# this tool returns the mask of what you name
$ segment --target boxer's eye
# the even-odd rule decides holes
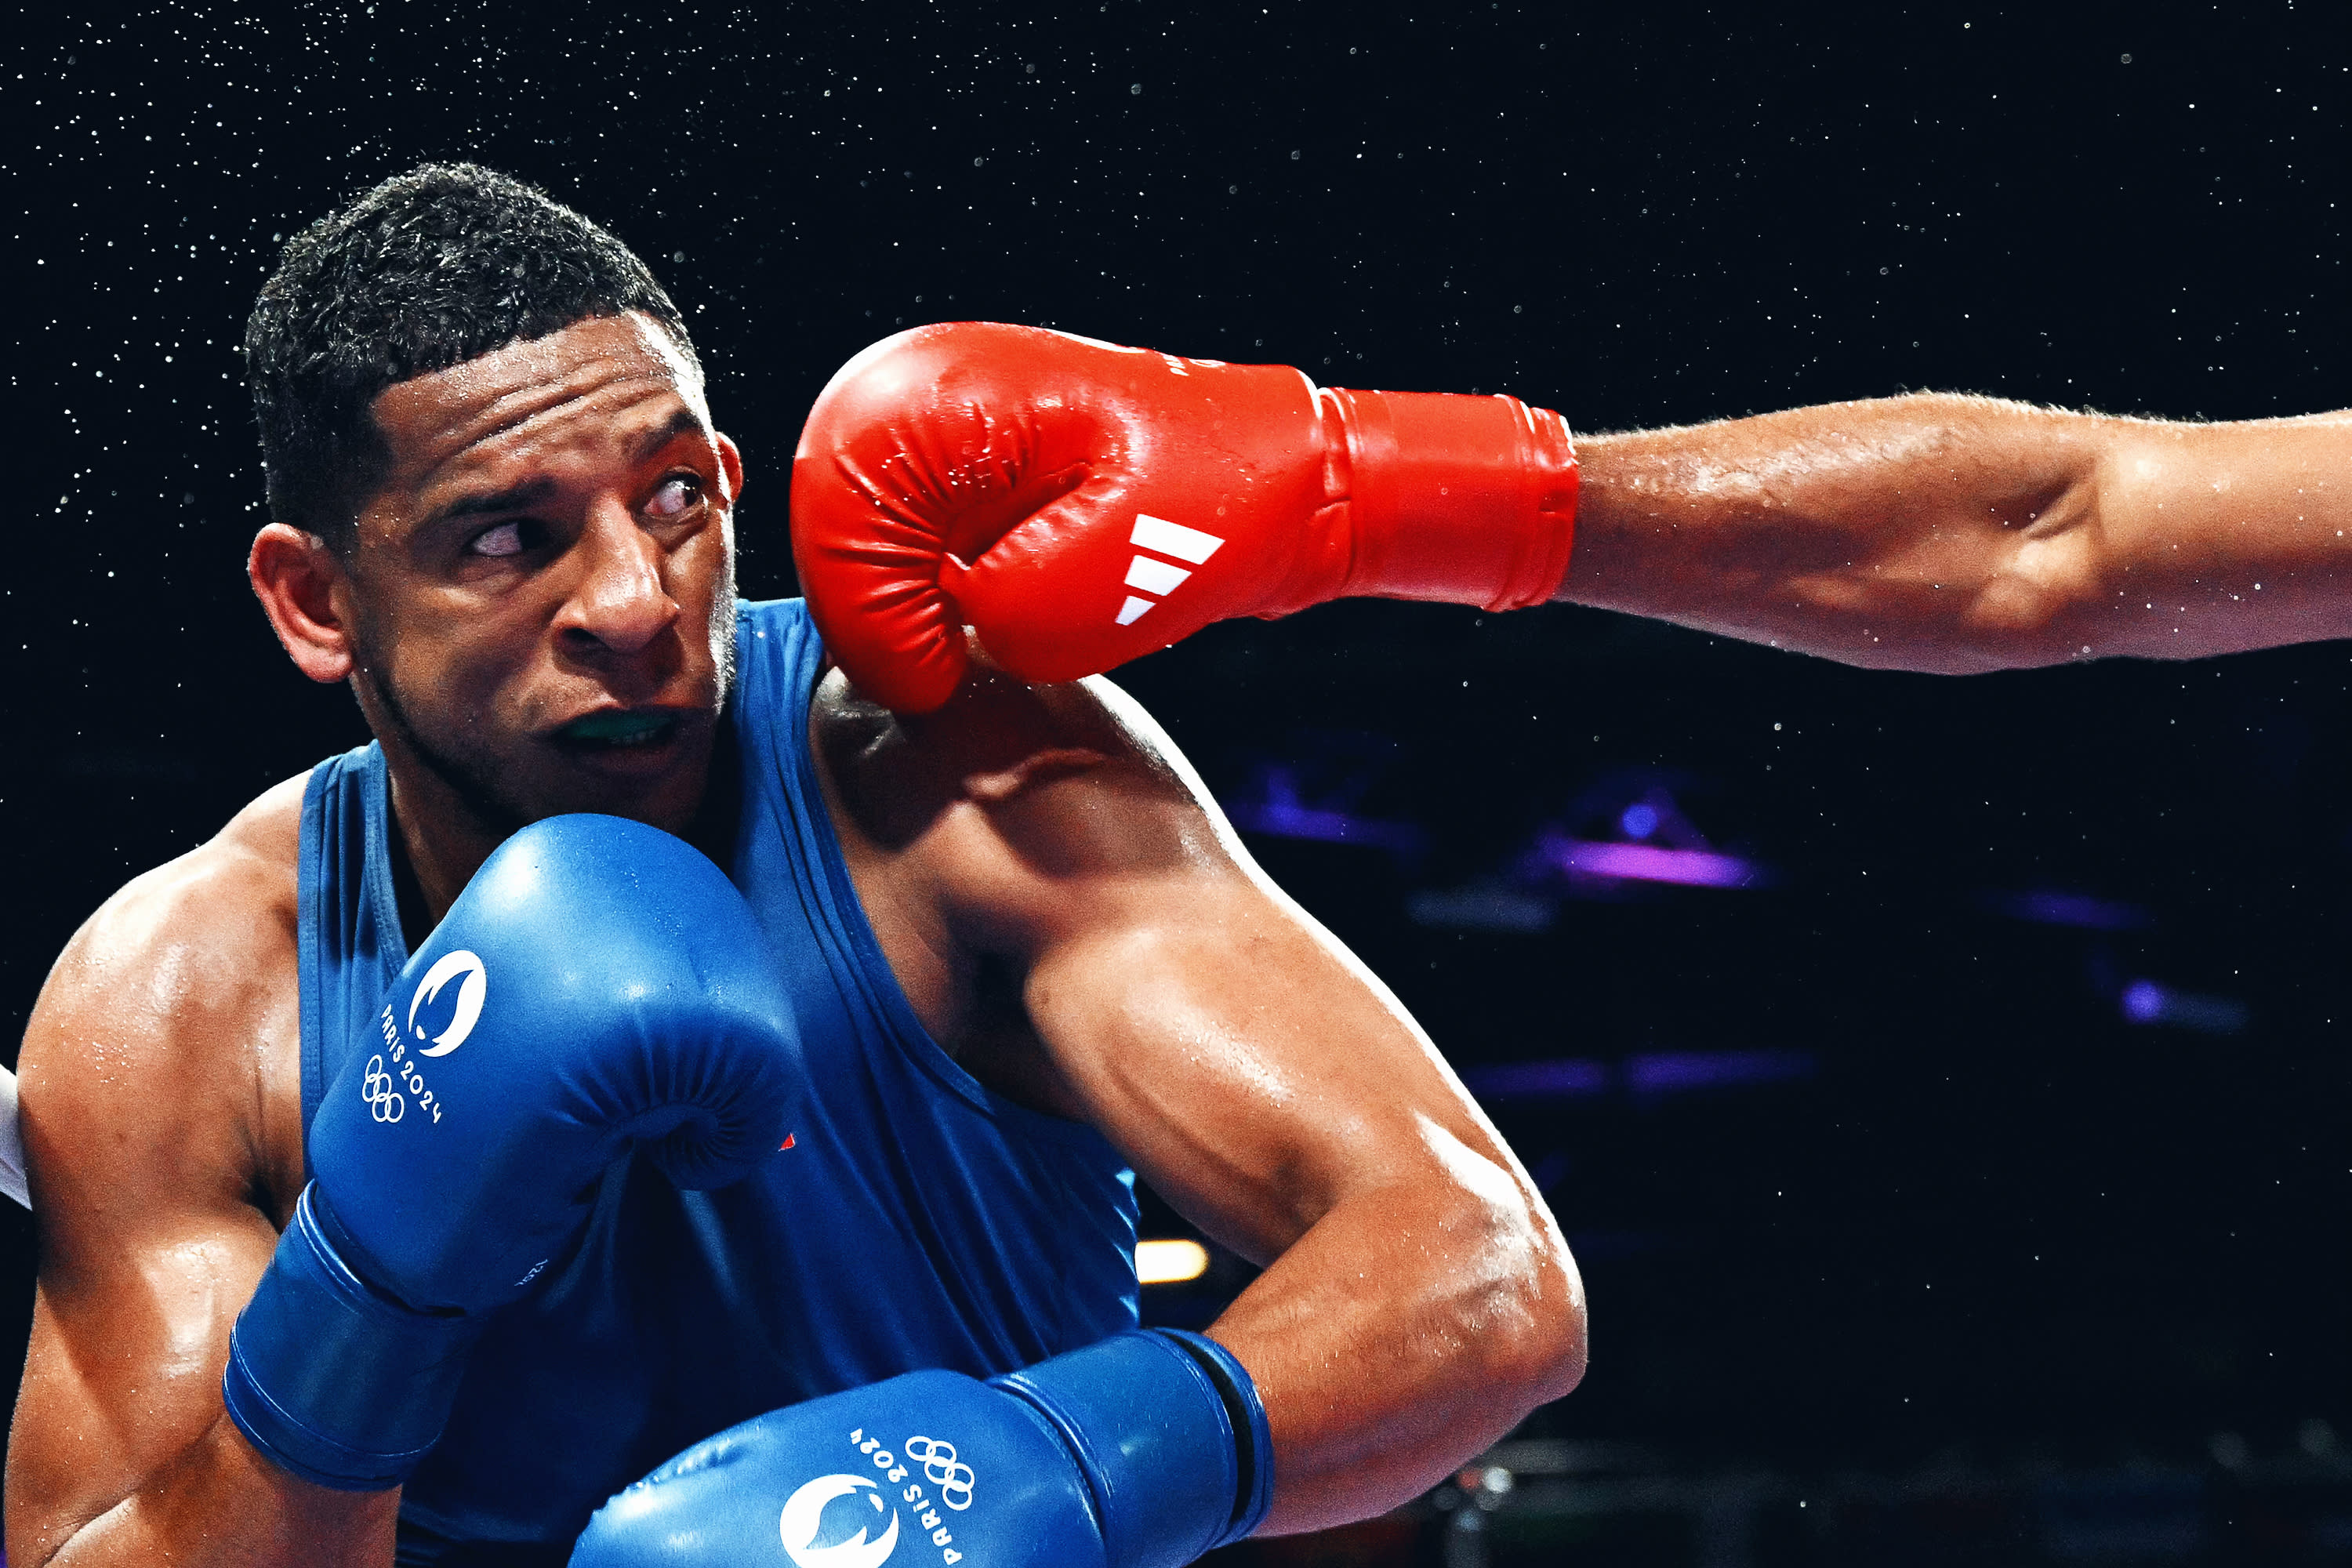
[[[703,493],[702,482],[697,476],[682,473],[665,479],[647,502],[646,510],[656,518],[668,519],[681,516],[701,500]]]
[[[521,553],[530,547],[534,526],[526,521],[518,520],[495,525],[476,535],[468,543],[467,550],[470,554],[487,557],[506,557]]]

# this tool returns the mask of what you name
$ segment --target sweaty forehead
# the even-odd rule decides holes
[[[509,345],[454,367],[396,384],[377,396],[372,410],[393,457],[392,485],[415,491],[552,447],[626,443],[635,433],[667,423],[684,406],[708,429],[709,418],[699,377],[665,331],[639,314],[585,321],[540,339]]]

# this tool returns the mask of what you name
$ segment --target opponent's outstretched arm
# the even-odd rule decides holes
[[[926,727],[982,726],[1005,760],[975,769],[961,801],[933,825],[926,858],[947,881],[969,945],[1006,954],[1026,971],[1022,993],[1054,1078],[1040,1092],[1109,1135],[1160,1192],[1210,1235],[1266,1269],[1209,1331],[1241,1359],[1263,1394],[1276,1454],[1269,1532],[1301,1531],[1363,1517],[1411,1499],[1504,1434],[1535,1405],[1570,1392],[1586,1364],[1582,1286],[1558,1225],[1519,1163],[1397,1000],[1349,952],[1257,871],[1192,771],[1142,710],[1106,681],[1029,692],[987,674]]]
[[[1862,665],[1959,674],[2116,655],[2182,658],[2352,634],[2352,414],[2224,424],[2182,424],[2063,412],[1977,396],[1922,394],[1579,441],[1582,484],[1575,550],[1558,598],[1635,613]]]
[[[2236,424],[2177,424],[2057,412],[1979,397],[1925,395],[1580,441],[1575,461],[1559,416],[1507,398],[1318,389],[1297,370],[1181,360],[1024,327],[954,322],[898,334],[852,360],[817,399],[793,466],[794,558],[828,647],[864,690],[903,712],[938,708],[961,677],[968,625],[1000,666],[1031,680],[1064,680],[1113,668],[1223,617],[1284,615],[1334,597],[1382,595],[1512,609],[1554,598],[1608,606],[1853,662],[1957,673],[2116,655],[2179,658],[2352,633],[2352,414]]]

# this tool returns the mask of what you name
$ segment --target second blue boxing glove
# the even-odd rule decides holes
[[[699,1443],[614,1499],[593,1519],[575,1548],[570,1568],[730,1568],[786,1559],[803,1568],[956,1567],[969,1559],[972,1568],[1174,1568],[1255,1530],[1270,1502],[1273,1476],[1269,1428],[1251,1377],[1227,1349],[1200,1334],[1131,1331],[986,1383],[947,1371],[920,1371],[769,1413]]]

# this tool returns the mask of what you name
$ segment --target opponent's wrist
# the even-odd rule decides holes
[[[375,1490],[399,1485],[442,1434],[468,1353],[485,1327],[480,1317],[416,1311],[372,1285],[353,1270],[331,1241],[334,1226],[313,1184],[305,1190],[252,1299],[235,1324],[222,1386],[226,1412],[255,1448],[280,1468],[320,1485],[345,1490]]]
[[[1173,1568],[1252,1532],[1265,1515],[1273,1487],[1271,1441],[1263,1407],[1250,1376],[1230,1352],[1202,1336],[1158,1329],[1127,1332],[989,1382],[1017,1395],[1045,1417],[1074,1453],[1092,1491],[1109,1568]]]
[[[1375,392],[1327,388],[1318,393],[1329,459],[1343,459],[1349,556],[1344,584],[1329,596],[1383,596],[1475,605],[1490,610],[1517,609],[1549,601],[1565,579],[1574,533],[1579,472],[1572,439],[1560,416],[1511,397]]]

